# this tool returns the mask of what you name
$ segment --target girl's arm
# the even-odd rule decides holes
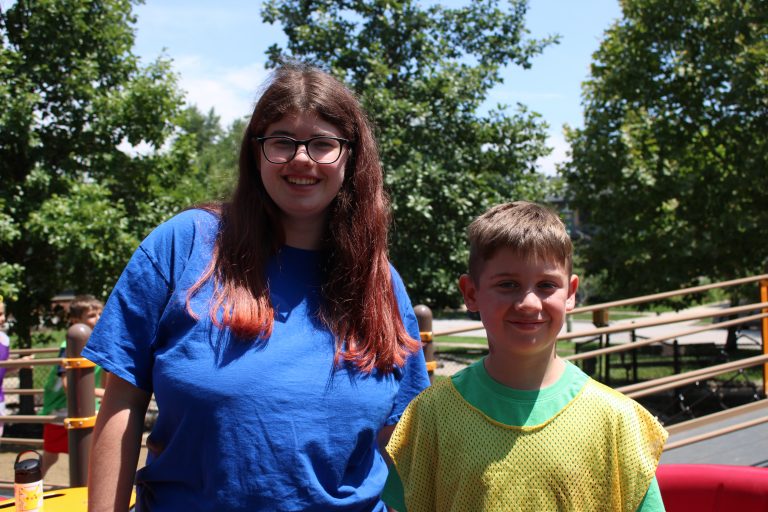
[[[392,434],[395,430],[396,424],[392,425],[386,425],[382,427],[377,436],[377,442],[379,451],[389,467],[391,465],[394,464],[386,450],[386,446],[390,439]]]
[[[98,414],[94,431],[88,482],[88,511],[93,512],[127,512],[138,461],[145,414],[151,395],[145,391],[136,387],[113,374],[108,380],[104,398]]]

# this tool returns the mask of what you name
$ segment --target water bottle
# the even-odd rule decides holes
[[[15,474],[14,481],[14,486],[15,508],[17,512],[38,512],[43,511],[43,485],[41,461],[41,456],[37,451],[31,450],[27,450],[17,455],[14,467]],[[20,460],[23,454],[33,453],[38,457]]]

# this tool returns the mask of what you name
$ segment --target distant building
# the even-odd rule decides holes
[[[64,291],[54,296],[50,302],[50,313],[51,315],[50,322],[55,325],[61,322],[67,318],[69,314],[69,308],[71,303],[75,296],[74,292],[68,291]]]

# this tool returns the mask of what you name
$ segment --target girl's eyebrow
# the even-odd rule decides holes
[[[268,135],[275,136],[286,136],[290,137],[295,138],[295,133],[289,130],[280,129],[272,131]],[[337,136],[329,132],[323,131],[316,131],[311,134],[310,138],[317,137],[335,137]]]

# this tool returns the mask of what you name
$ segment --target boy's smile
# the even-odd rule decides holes
[[[554,344],[565,320],[566,313],[574,308],[578,277],[569,275],[563,265],[550,261],[526,260],[510,248],[501,248],[483,264],[481,274],[474,279],[466,275],[461,277],[459,284],[468,309],[479,312],[485,328],[492,354],[503,357],[508,356],[520,357],[542,355],[547,357],[554,351]]]

